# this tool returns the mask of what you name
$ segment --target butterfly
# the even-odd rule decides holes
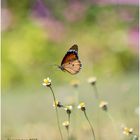
[[[62,71],[66,71],[70,73],[71,74],[77,74],[80,70],[82,66],[81,62],[78,57],[78,47],[75,43],[67,52],[62,60],[61,64],[62,65],[58,66]]]

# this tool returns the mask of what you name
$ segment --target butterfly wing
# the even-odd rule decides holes
[[[69,51],[72,50],[73,52],[73,50],[77,52],[78,52],[78,47],[75,43],[69,50]]]
[[[78,46],[77,45],[73,45],[68,51],[64,57],[61,63],[61,69],[66,71],[72,74],[75,74],[79,72],[81,68],[81,66],[82,66],[80,61],[78,57]]]
[[[80,60],[74,60],[67,63],[65,63],[61,66],[65,69],[63,70],[66,71],[70,73],[71,74],[76,74],[80,71],[81,67],[81,63]]]
[[[61,63],[61,67],[64,63],[66,63],[70,61],[78,59],[78,46],[77,45],[73,45],[68,51],[64,57]]]

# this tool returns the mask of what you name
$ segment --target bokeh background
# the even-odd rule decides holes
[[[49,76],[52,80],[52,85],[58,99],[64,104],[74,104],[76,107],[75,98],[76,96],[74,87],[70,85],[71,81],[78,80],[80,84],[76,92],[79,92],[79,102],[84,101],[87,106],[87,112],[91,121],[93,123],[97,140],[106,140],[110,139],[119,140],[126,140],[131,138],[122,134],[121,126],[124,125],[134,128],[134,132],[138,135],[138,66],[138,59],[139,54],[138,45],[138,34],[139,36],[138,19],[139,14],[138,0],[60,0],[26,0],[22,1],[16,0],[2,0],[2,75],[2,140],[6,140],[9,138],[37,138],[40,140],[59,140],[59,132],[57,128],[55,112],[52,106],[53,102],[50,90],[42,86],[43,79]],[[73,44],[79,45],[79,56],[83,66],[79,74],[73,76],[54,67],[53,64],[60,64],[63,57],[66,52]],[[92,139],[89,127],[82,113],[75,109],[72,114],[71,135],[71,140],[77,140]],[[87,79],[94,75],[97,79],[97,88],[101,99],[106,100],[109,104],[109,111],[114,119],[115,124],[118,132],[114,132],[111,120],[106,116],[105,112],[100,110],[100,118],[97,122],[97,110],[99,110],[92,87],[88,84]],[[66,113],[60,109],[60,121],[63,122],[66,118]],[[66,130],[62,127],[63,134],[66,140]]]

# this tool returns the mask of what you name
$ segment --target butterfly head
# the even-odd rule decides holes
[[[64,71],[64,67],[63,66],[59,66],[58,64],[58,68],[62,70],[63,71]]]

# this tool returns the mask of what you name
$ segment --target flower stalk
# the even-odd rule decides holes
[[[44,79],[44,81],[42,85],[50,88],[52,95],[53,95],[54,105],[56,113],[57,123],[60,134],[61,138],[61,140],[63,140],[63,136],[61,131],[59,119],[58,109],[59,105],[62,106],[58,103],[61,103],[57,101],[53,90],[51,86],[51,80],[48,76],[48,78]]]
[[[104,101],[101,101],[99,106],[105,113],[106,111],[106,113],[108,117],[111,121],[115,132],[116,134],[116,136],[118,136],[117,133],[117,129],[115,123],[115,122],[112,116],[108,111],[108,102]]]
[[[61,131],[59,119],[58,108],[59,107],[55,106],[56,115],[58,127],[60,133],[61,139],[62,140],[63,140],[63,136]],[[56,102],[56,98],[53,90],[51,86],[49,86],[50,89],[52,93],[54,102]]]
[[[88,79],[88,83],[92,85],[90,86],[92,86],[94,90],[95,98],[99,100],[99,96],[98,91],[96,85],[97,80],[96,77],[91,77]]]
[[[83,102],[78,105],[78,109],[81,109],[84,113],[85,117],[87,120],[91,129],[93,135],[93,139],[96,140],[94,130],[92,125],[87,115],[86,110],[85,103]]]
[[[70,139],[69,130],[70,122],[70,118],[73,107],[70,105],[69,106],[65,106],[64,109],[66,112],[68,116],[68,121],[65,121],[63,124],[63,126],[65,126],[67,130],[68,138],[68,140]]]
[[[73,88],[74,90],[74,106],[77,106],[79,102],[79,91],[80,81],[77,79],[75,79],[71,81],[70,84]],[[74,123],[73,128],[75,133],[76,133],[75,137],[77,137],[78,131],[77,132],[78,124],[79,123],[77,117],[78,119],[78,115],[77,110],[74,110],[73,114],[74,118],[73,122],[74,121],[73,125]]]
[[[73,80],[72,82],[71,80],[71,84],[70,82],[71,86],[75,89],[75,100],[76,106],[78,104],[79,100],[79,95],[78,88],[80,84],[79,80]]]
[[[86,118],[90,126],[93,136],[94,140],[96,140],[95,137],[95,135],[93,127],[89,119],[85,110],[83,111]]]
[[[93,87],[94,88],[95,98],[99,100],[99,96],[98,92],[97,87],[95,84]]]
[[[65,127],[67,131],[68,140],[70,139],[69,132],[69,123],[70,125],[69,121],[64,121],[62,125],[65,126]]]
[[[64,109],[66,112],[68,116],[68,121],[70,124],[70,116],[73,108],[70,104],[69,106],[65,106]]]
[[[92,86],[93,90],[93,94],[94,94],[96,101],[96,103],[97,105],[100,101],[99,92],[98,94],[97,85],[97,78],[95,77],[89,77],[87,81],[88,81],[88,83]],[[99,127],[100,117],[99,110],[98,107],[96,113],[97,111],[96,115],[97,113],[97,128],[98,132],[97,130],[99,140],[100,138],[100,133],[101,135],[100,130],[100,125]]]

